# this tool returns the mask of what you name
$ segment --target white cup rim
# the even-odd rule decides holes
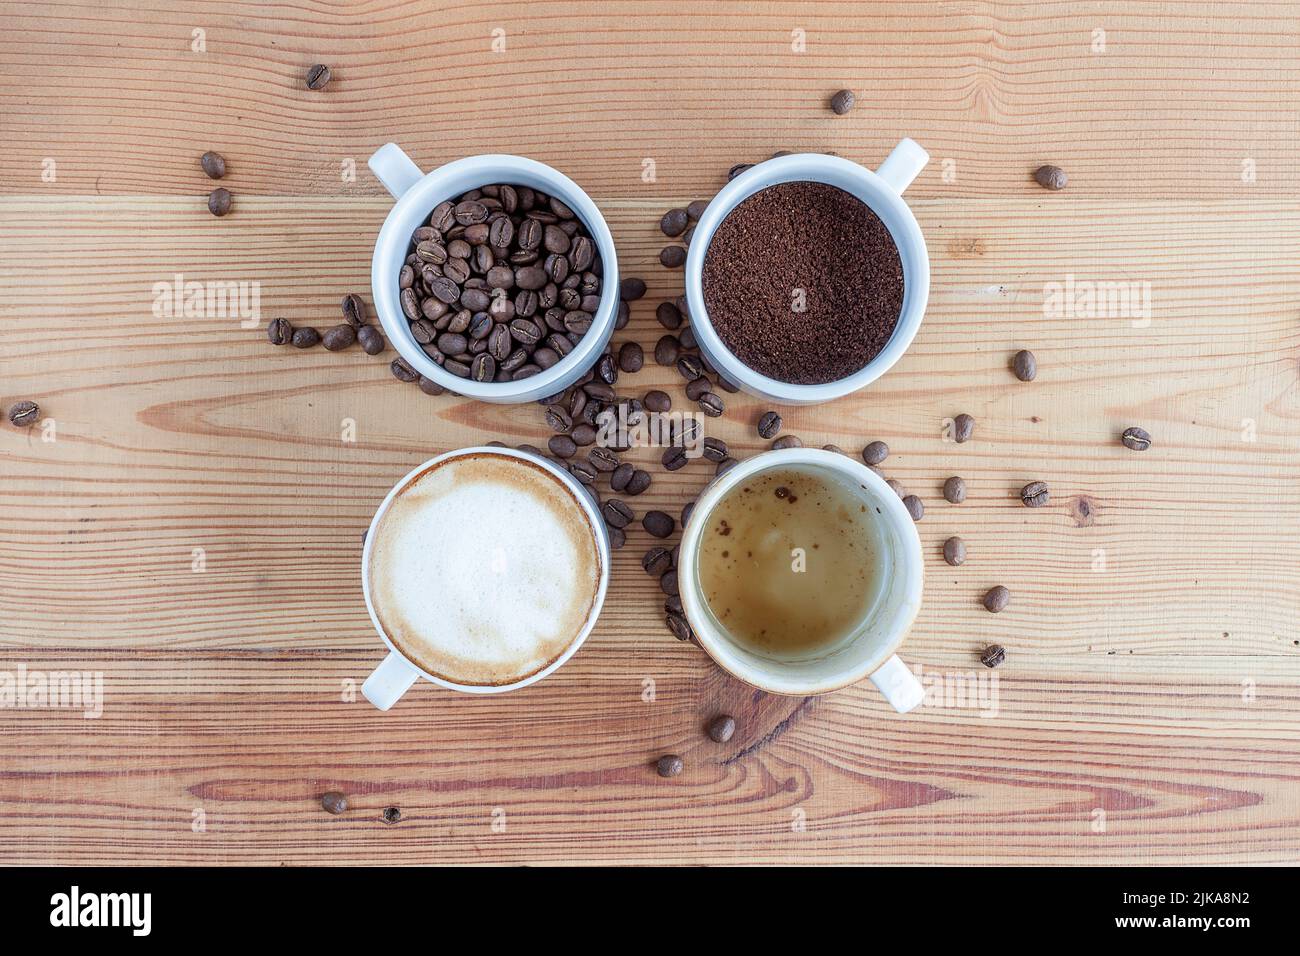
[[[678,587],[683,609],[701,647],[720,667],[741,681],[771,693],[792,696],[807,696],[827,693],[857,683],[883,666],[909,635],[921,606],[924,578],[923,552],[914,522],[900,498],[879,475],[861,463],[838,452],[807,448],[790,448],[763,452],[742,461],[714,480],[699,497],[681,539],[678,562]],[[710,512],[728,491],[755,474],[775,468],[802,465],[820,466],[845,474],[870,487],[890,524],[899,531],[905,553],[895,561],[906,574],[901,616],[890,639],[865,660],[822,681],[803,682],[793,679],[782,679],[746,666],[732,647],[730,639],[712,628],[703,597],[694,587],[698,548]],[[774,662],[770,670],[779,671],[780,664]]]
[[[361,565],[364,598],[372,624],[387,647],[427,681],[444,688],[470,694],[498,694],[523,688],[541,680],[558,669],[574,655],[595,627],[605,600],[610,576],[610,551],[602,519],[588,495],[577,480],[544,458],[514,449],[495,446],[473,446],[451,450],[434,457],[413,468],[394,484],[376,510],[367,531]],[[383,627],[375,610],[370,587],[370,562],[376,527],[396,496],[421,474],[434,467],[456,458],[484,454],[519,459],[541,467],[561,481],[583,510],[597,547],[601,568],[597,592],[589,615],[578,635],[560,656],[543,668],[516,682],[500,685],[471,685],[454,682],[425,670],[395,645]]]
[[[685,287],[691,325],[700,344],[722,376],[744,390],[779,403],[808,404],[831,401],[865,387],[887,372],[907,351],[920,328],[928,302],[930,280],[929,259],[924,237],[910,207],[888,182],[871,170],[844,158],[818,153],[799,153],[778,157],[759,163],[732,179],[708,204],[696,225],[685,263]],[[789,181],[825,181],[828,176],[855,180],[872,198],[858,197],[879,214],[886,205],[902,232],[889,228],[905,265],[904,307],[887,346],[859,371],[832,382],[808,385],[779,381],[748,367],[723,342],[709,319],[702,291],[702,268],[715,230],[737,205],[767,186]],[[914,250],[914,256],[904,255],[905,247]]]
[[[486,154],[454,160],[426,173],[395,200],[377,236],[372,261],[372,295],[375,309],[387,338],[404,361],[424,376],[456,394],[492,402],[519,403],[560,392],[567,386],[566,378],[576,379],[593,364],[612,336],[619,306],[619,277],[617,257],[612,235],[598,207],[572,179],[544,163],[525,157],[506,154]],[[420,223],[426,222],[428,214],[440,202],[476,186],[449,188],[446,184],[463,177],[476,181],[478,186],[507,182],[528,185],[556,196],[570,207],[587,228],[600,254],[602,269],[601,301],[590,328],[575,347],[554,366],[528,378],[506,383],[478,382],[452,375],[427,356],[415,341],[399,302],[398,277],[409,247],[410,232],[399,224],[411,222],[411,209],[421,209]]]

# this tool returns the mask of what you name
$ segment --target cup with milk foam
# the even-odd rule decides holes
[[[575,653],[595,625],[609,582],[609,547],[604,524],[590,495],[574,478],[542,457],[511,449],[486,446],[451,451],[419,465],[398,482],[380,505],[367,532],[362,561],[363,589],[371,619],[390,652],[363,684],[362,694],[380,710],[387,710],[421,677],[444,688],[474,694],[500,693],[528,686],[556,670]]]

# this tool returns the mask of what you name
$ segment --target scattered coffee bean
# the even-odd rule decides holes
[[[766,411],[760,417],[758,421],[757,428],[758,435],[762,438],[767,439],[773,439],[779,432],[783,423],[782,417],[776,411]]]
[[[606,448],[592,448],[587,455],[589,461],[598,472],[605,473],[613,472],[619,467],[620,461],[616,454]]]
[[[635,277],[628,277],[621,280],[620,285],[620,294],[621,298],[629,302],[635,301],[641,299],[646,293],[646,284],[641,278]]]
[[[707,733],[710,739],[718,743],[727,743],[735,733],[736,723],[731,715],[721,714],[712,719],[709,723]]]
[[[873,441],[866,445],[862,453],[863,460],[866,464],[873,465],[879,465],[887,459],[889,454],[889,447],[884,441]]]
[[[424,376],[420,375],[417,380],[418,387],[424,394],[435,397],[440,396],[446,393],[445,387],[431,379]]]
[[[335,815],[344,813],[348,808],[348,804],[344,794],[337,791],[332,791],[325,793],[322,797],[322,807],[328,812]]]
[[[310,67],[306,75],[306,84],[309,89],[315,90],[319,90],[325,87],[331,81],[331,73],[329,67],[323,64],[317,64]]]
[[[683,506],[680,519],[680,524],[684,530],[695,508],[695,501],[691,501]]]
[[[692,631],[683,614],[678,611],[669,611],[666,615],[665,622],[675,638],[680,641],[690,641],[693,637]]]
[[[851,90],[843,89],[834,94],[830,100],[830,108],[837,115],[845,115],[854,107],[855,101],[855,95]]]
[[[396,807],[387,807],[382,812],[382,818],[385,823],[391,825],[399,823],[403,817],[400,809]]]
[[[1000,645],[994,644],[986,647],[981,654],[980,660],[986,667],[995,668],[1004,662],[1006,658],[1006,652],[1004,647]]]
[[[659,260],[664,267],[671,268],[679,268],[684,264],[686,257],[686,250],[683,246],[671,245],[663,248],[659,255]]]
[[[573,438],[568,435],[560,434],[551,436],[548,442],[548,447],[551,453],[560,458],[565,459],[571,458],[576,452],[578,447]]]
[[[656,309],[656,319],[665,329],[675,330],[681,327],[683,320],[682,312],[674,303],[666,301],[660,303]]]
[[[923,518],[925,509],[922,500],[917,496],[913,494],[907,494],[902,500],[908,512],[914,521],[918,522]]]
[[[208,198],[208,208],[211,214],[217,217],[223,217],[228,214],[231,208],[231,193],[223,187],[219,187],[211,191]]]
[[[716,464],[715,471],[715,477],[723,475],[732,468],[739,464],[739,460],[729,457]]]
[[[396,379],[403,382],[408,383],[417,381],[420,376],[403,358],[396,358],[390,365],[390,370]]]
[[[664,335],[657,342],[654,353],[656,363],[662,366],[671,366],[677,363],[680,352],[680,344],[678,339],[671,335]]]
[[[1000,585],[994,587],[987,592],[983,600],[984,607],[991,613],[999,613],[1008,606],[1010,598],[1010,591],[1005,587]]]
[[[644,364],[644,356],[642,347],[637,342],[626,342],[620,347],[618,355],[618,366],[623,372],[634,373],[641,370]]]
[[[676,363],[677,370],[683,378],[690,382],[702,377],[703,366],[699,357],[692,354],[684,354],[679,357]]]
[[[646,393],[643,400],[644,405],[647,410],[657,413],[663,413],[671,410],[671,398],[666,392],[659,390],[653,390]]]
[[[975,421],[969,414],[961,413],[954,418],[953,437],[955,442],[960,443],[964,443],[972,438]]]
[[[607,532],[609,543],[611,550],[620,550],[626,543],[626,535],[623,529],[613,528],[607,526]]]
[[[776,438],[771,445],[772,449],[777,450],[803,447],[803,443],[799,437],[794,435],[786,435]]]
[[[669,778],[674,777],[682,773],[684,765],[681,756],[670,754],[659,758],[656,765],[659,777]]]
[[[947,479],[943,487],[943,493],[946,500],[951,503],[960,503],[964,502],[966,495],[966,486],[963,478],[954,476]]]
[[[1034,178],[1040,186],[1050,190],[1062,190],[1068,185],[1068,177],[1065,171],[1059,167],[1052,165],[1043,165],[1035,171]]]
[[[660,224],[661,231],[667,236],[672,237],[680,236],[685,230],[689,223],[690,218],[686,209],[680,208],[674,208],[665,213],[661,219]]]
[[[1143,429],[1139,427],[1130,427],[1125,430],[1121,437],[1122,443],[1128,448],[1135,451],[1145,451],[1151,446],[1151,436]]]
[[[624,490],[627,495],[632,496],[638,496],[646,491],[650,486],[652,482],[652,477],[646,470],[638,469],[633,472]]]
[[[294,329],[288,320],[283,318],[273,319],[268,325],[267,332],[269,343],[279,346],[287,344],[291,341]]]
[[[291,344],[295,347],[302,349],[313,347],[319,343],[321,339],[320,333],[314,327],[302,327],[294,330],[291,339]]]
[[[661,547],[656,547],[648,550],[642,558],[642,567],[647,573],[657,578],[672,569],[673,563],[671,551]]]
[[[212,179],[222,179],[226,173],[226,165],[222,155],[214,151],[207,151],[200,158],[201,167],[206,175]]]
[[[351,325],[344,323],[330,328],[322,335],[322,342],[326,350],[333,351],[339,351],[350,347],[356,340],[356,329]]]
[[[701,410],[709,417],[719,417],[725,412],[725,404],[720,396],[712,392],[707,392],[699,398],[698,404]]]
[[[729,182],[746,171],[752,168],[754,164],[750,163],[739,163],[732,166],[729,170],[727,176]]]
[[[943,553],[946,563],[952,566],[961,566],[966,559],[966,546],[963,540],[957,536],[952,536],[945,540],[943,547]]]
[[[38,403],[28,400],[15,403],[9,410],[8,417],[11,424],[18,427],[29,427],[35,424],[40,416],[40,409]]]
[[[673,597],[679,596],[679,588],[676,571],[668,571],[660,577],[660,588],[666,594]]]
[[[704,458],[715,463],[721,462],[729,457],[729,451],[726,442],[720,439],[711,436],[703,438],[702,447],[702,454]]]
[[[609,499],[603,504],[602,513],[606,523],[615,528],[624,528],[634,519],[634,512],[627,504],[618,499]]]
[[[829,443],[822,446],[823,450],[836,453],[847,456],[847,452],[839,446],[833,443]]]
[[[687,205],[686,210],[688,216],[691,221],[696,221],[701,217],[709,202],[708,200],[695,200]]]
[[[359,329],[366,324],[367,312],[364,301],[357,294],[349,293],[342,298],[341,305],[342,314],[346,322]]]
[[[675,471],[684,467],[688,464],[689,460],[685,449],[680,446],[675,445],[666,447],[661,457],[661,463],[666,470],[671,471]]]
[[[631,479],[635,472],[635,467],[629,462],[622,462],[618,466],[612,473],[610,477],[610,489],[616,492],[623,492],[627,487]]]
[[[675,531],[676,523],[673,517],[662,511],[653,510],[648,512],[643,516],[642,523],[643,527],[648,533],[657,538],[667,538]]]
[[[1020,492],[1022,503],[1027,507],[1041,507],[1049,503],[1050,493],[1047,483],[1042,481],[1033,481],[1023,486]]]
[[[589,461],[577,460],[568,462],[568,471],[583,484],[593,487],[597,479],[598,474],[595,468],[591,465]]]
[[[1036,359],[1033,353],[1027,350],[1021,350],[1014,354],[1013,363],[1014,374],[1021,381],[1030,382],[1036,378]]]

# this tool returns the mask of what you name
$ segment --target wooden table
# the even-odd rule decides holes
[[[1297,4],[614,3],[15,3],[0,3],[0,401],[38,400],[44,425],[0,428],[0,672],[102,672],[103,716],[37,706],[0,708],[0,863],[707,863],[712,862],[1050,863],[1296,862],[1300,857],[1300,288]],[[480,152],[519,152],[561,168],[589,191],[612,224],[623,270],[650,283],[624,336],[654,345],[654,304],[679,292],[680,274],[659,267],[657,220],[667,208],[718,190],[730,165],[782,149],[831,150],[873,167],[907,134],[934,157],[909,192],[934,263],[930,312],[909,355],[866,393],[822,407],[788,410],[785,427],[809,444],[889,442],[887,472],[926,500],[927,601],[905,655],[948,689],[979,672],[983,644],[1005,644],[996,708],[934,705],[898,718],[868,685],[801,702],[742,689],[664,629],[660,596],[638,564],[651,539],[638,528],[619,554],[600,627],[574,660],[544,683],[504,698],[466,699],[423,685],[383,715],[356,690],[382,652],[362,604],[358,567],[362,530],[392,481],[434,452],[491,439],[540,442],[541,410],[428,397],[391,379],[385,358],[277,348],[233,317],[168,315],[157,294],[178,282],[258,282],[261,317],[330,326],[345,291],[369,292],[370,249],[389,202],[364,165],[374,148],[394,139],[425,167]],[[1117,308],[1046,315],[1056,283],[1128,283],[1151,296],[1149,322]],[[656,479],[637,507],[676,510],[708,477],[700,464]],[[744,453],[757,452],[758,401],[735,396],[714,431]],[[227,157],[233,213],[212,218],[197,158],[211,148]],[[708,742],[700,728],[720,708],[736,714],[741,730],[726,747]],[[942,441],[942,420],[966,410],[979,422],[969,445]],[[1050,508],[1025,510],[1015,492],[1037,477],[1052,484]],[[1040,190],[1030,171],[1048,161],[1070,171],[1066,192]],[[1017,383],[1007,361],[1022,346],[1037,352],[1038,381]],[[636,393],[679,381],[654,365],[619,384]],[[969,542],[968,564],[949,569],[938,552],[951,533]],[[1155,436],[1150,452],[1129,453],[1116,436],[1135,423]],[[1006,613],[986,614],[979,596],[999,582],[1015,595]],[[966,476],[970,499],[949,506],[938,490],[951,473]],[[686,772],[660,781],[652,764],[665,751],[684,755]],[[858,108],[837,118],[825,101],[841,86],[857,90]],[[329,63],[335,79],[315,93],[302,80],[311,63]],[[347,792],[351,810],[327,816],[318,799],[331,788]]]

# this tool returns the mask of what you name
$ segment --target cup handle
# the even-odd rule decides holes
[[[379,148],[368,160],[368,166],[394,198],[399,198],[424,175],[420,169],[397,144],[390,142]]]
[[[870,679],[898,713],[908,713],[923,702],[925,694],[923,686],[907,665],[896,655],[892,655],[879,669],[870,675]]]
[[[876,171],[877,175],[883,179],[895,192],[902,194],[929,161],[929,154],[911,138],[903,138]]]
[[[375,707],[382,711],[388,711],[414,683],[420,675],[418,671],[396,652],[391,652],[371,674],[362,685],[362,693]]]

